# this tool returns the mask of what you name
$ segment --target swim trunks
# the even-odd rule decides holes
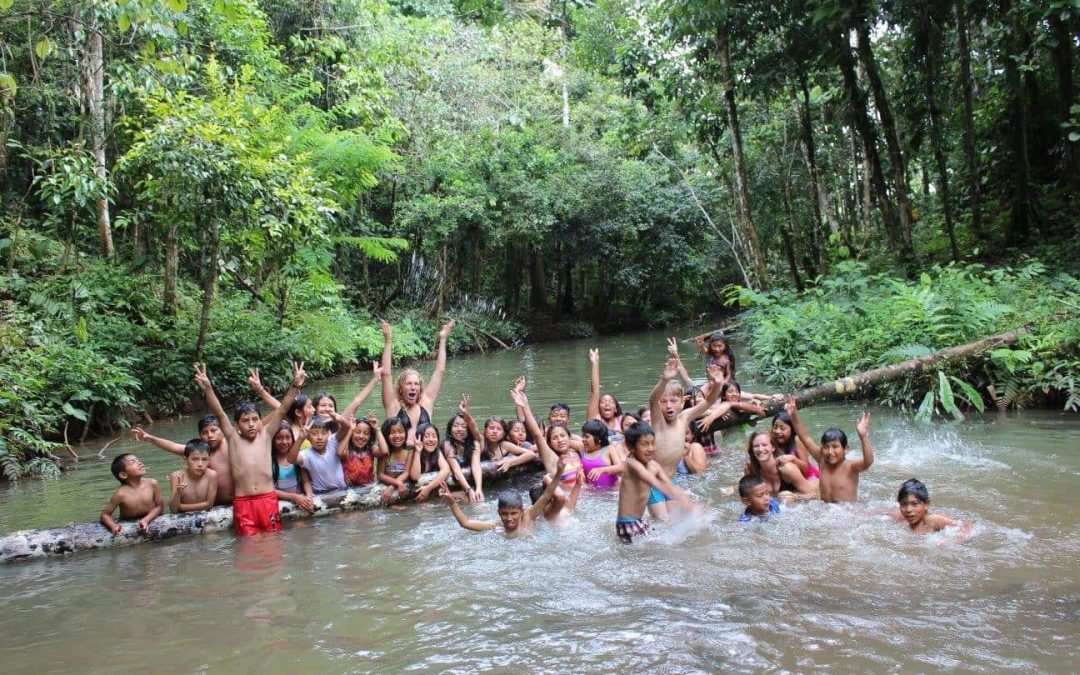
[[[650,487],[650,493],[649,498],[647,504],[650,505],[654,504],[668,501],[668,497],[662,492],[656,489],[657,488]]]
[[[625,543],[629,544],[634,542],[635,538],[640,538],[646,536],[649,532],[649,525],[645,522],[637,518],[620,516],[616,522],[616,532],[619,539]]]
[[[274,491],[260,494],[235,497],[233,504],[234,528],[239,536],[253,536],[262,532],[281,532],[283,529],[278,502]]]

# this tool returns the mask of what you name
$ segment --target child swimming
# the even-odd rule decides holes
[[[919,479],[911,478],[902,484],[897,495],[898,511],[890,516],[896,521],[906,523],[910,531],[915,534],[926,534],[940,531],[949,527],[960,527],[962,534],[970,533],[972,527],[968,523],[954,520],[938,514],[929,514],[930,499],[927,487]]]
[[[138,531],[144,535],[148,533],[149,524],[162,513],[164,507],[159,485],[157,480],[145,477],[145,464],[133,453],[122,453],[114,458],[111,464],[111,472],[121,485],[112,495],[100,514],[100,523],[114,535],[119,535],[123,527],[112,518],[112,514],[119,508],[121,520],[137,519]]]
[[[743,514],[739,517],[739,521],[746,522],[757,520],[766,520],[773,515],[780,514],[780,504],[773,495],[769,485],[759,477],[754,475],[746,475],[739,482],[738,489],[741,500],[746,507]]]
[[[796,400],[791,396],[787,396],[786,408],[799,439],[818,463],[821,472],[820,491],[822,500],[831,503],[853,501],[857,499],[859,476],[873,464],[874,458],[873,449],[868,435],[871,427],[871,419],[868,412],[864,412],[857,423],[856,427],[862,448],[862,457],[851,460],[846,459],[848,440],[846,434],[835,426],[829,429],[822,435],[820,447],[811,437],[798,416]]]
[[[466,529],[480,532],[495,529],[501,525],[507,538],[516,538],[523,533],[531,533],[535,521],[541,517],[553,496],[559,481],[557,477],[569,468],[565,466],[558,466],[555,471],[549,476],[550,480],[546,488],[539,498],[527,509],[523,508],[521,497],[517,492],[507,491],[500,494],[498,500],[498,508],[499,522],[471,520],[465,515],[457,501],[457,497],[444,486],[440,490],[440,494],[447,502],[459,525]]]

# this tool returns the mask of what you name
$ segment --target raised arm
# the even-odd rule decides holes
[[[277,409],[282,404],[262,385],[260,374],[258,368],[249,369],[248,381],[253,390],[266,405],[271,409]]]
[[[132,435],[137,442],[148,442],[165,451],[178,455],[183,456],[184,449],[184,445],[165,439],[154,436],[148,433],[139,427],[134,427],[132,430]]]
[[[562,473],[567,469],[566,465],[557,463],[553,471],[549,472],[549,481],[544,491],[538,499],[526,510],[526,521],[530,522],[542,516],[547,506],[553,497],[560,481],[559,479]],[[582,482],[579,477],[578,484]]]
[[[306,375],[303,362],[293,362],[293,376],[291,384],[280,404],[271,414],[266,417],[263,423],[263,429],[277,430],[300,390],[306,380]]]
[[[693,420],[705,414],[717,399],[723,382],[723,370],[717,366],[709,366],[707,370],[710,386],[704,400],[687,410],[679,414],[688,420]]]
[[[668,338],[668,351],[669,355],[678,361],[677,374],[684,387],[689,387],[693,385],[693,381],[688,372],[685,366],[682,362],[678,350],[678,344],[675,337]]]
[[[447,358],[447,340],[450,333],[456,324],[456,320],[451,320],[444,324],[440,331],[435,370],[431,376],[424,391],[424,398],[427,398],[429,411],[433,411],[437,397],[440,391],[445,373]]]
[[[871,418],[869,413],[865,410],[857,423],[856,427],[862,448],[862,457],[857,460],[852,460],[854,470],[861,472],[867,470],[873,464],[874,456],[872,445],[869,436],[871,425]]]
[[[307,425],[301,425],[300,432],[294,440],[294,442],[288,454],[287,458],[289,462],[300,467],[304,466],[300,453],[304,442],[307,440],[311,425],[310,419]]]
[[[677,360],[673,358],[669,358],[666,362],[660,378],[650,394],[649,401],[649,405],[653,421],[662,420],[662,411],[660,408],[660,402],[667,382],[675,377],[677,373]]]
[[[452,512],[460,526],[468,530],[479,532],[490,530],[497,527],[496,523],[488,521],[477,521],[469,519],[464,513],[457,501],[457,499],[445,486],[441,486],[439,494],[445,499],[450,507]]]
[[[382,369],[378,362],[373,362],[372,367],[372,377],[366,385],[361,389],[357,393],[342,413],[346,418],[353,419],[358,408],[370,395],[376,385],[381,381]]]
[[[552,451],[529,406],[528,400],[524,392],[515,389],[510,392],[511,398],[522,411],[527,429],[535,440],[541,460],[547,472],[552,473],[558,466],[558,456]]]
[[[214,391],[207,373],[206,364],[194,364],[194,380],[197,386],[202,390],[211,412],[217,416],[221,430],[230,443],[230,447],[233,447],[233,440],[236,436],[236,431],[221,405]]]
[[[345,416],[335,413],[333,416],[339,427],[336,436],[338,444],[337,449],[337,455],[343,459],[347,456],[348,446],[347,442],[355,424],[351,416]]]
[[[589,350],[589,358],[591,366],[590,385],[590,396],[587,408],[587,420],[596,419],[599,415],[599,404],[601,388],[600,377],[600,363],[599,350],[595,348]]]
[[[786,400],[785,409],[791,418],[794,432],[803,445],[813,458],[819,463],[822,461],[822,455],[819,444],[811,437],[807,429],[798,416],[797,405],[795,398],[789,395]]]
[[[384,337],[384,344],[381,359],[382,399],[386,416],[391,417],[396,416],[400,409],[400,402],[397,398],[397,394],[392,383],[392,332],[390,324],[384,320],[380,320],[379,324]]]

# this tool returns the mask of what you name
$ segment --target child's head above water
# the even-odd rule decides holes
[[[602,422],[598,420],[590,420],[582,426],[582,439],[584,443],[586,438],[590,439],[590,443],[595,443],[595,447],[590,448],[586,447],[587,450],[592,451],[609,445],[609,435],[607,426]]]
[[[726,337],[724,331],[720,330],[715,330],[708,338],[706,342],[706,348],[709,354],[713,356],[719,356],[728,350]]]
[[[398,450],[405,446],[407,440],[409,427],[411,423],[399,417],[392,417],[385,419],[381,426],[381,431],[391,451]]]
[[[844,461],[848,444],[848,440],[845,432],[837,427],[831,427],[824,432],[821,438],[820,446],[823,459],[825,463],[832,465],[840,464]]]
[[[261,420],[257,406],[252,401],[245,401],[238,404],[234,411],[234,421],[236,425],[238,434],[242,437],[248,440],[253,440],[258,431]]]
[[[528,440],[527,428],[523,420],[517,419],[512,419],[507,424],[507,436],[511,442],[520,446]]]
[[[110,467],[112,473],[119,482],[124,483],[130,477],[140,477],[145,474],[145,469],[143,463],[137,456],[132,453],[122,453],[114,458]]]
[[[211,451],[209,445],[204,441],[200,439],[190,439],[184,447],[184,460],[189,474],[198,477],[204,475],[209,464],[210,454]]]
[[[561,424],[553,424],[546,429],[545,437],[549,447],[556,453],[561,455],[569,450],[571,437],[569,432],[566,426]]]
[[[209,445],[201,439],[191,439],[185,444],[183,452],[185,457],[189,457],[194,453],[204,453],[209,455],[210,451]]]
[[[505,491],[499,494],[497,505],[498,514],[504,528],[508,532],[514,532],[520,525],[523,513],[523,506],[521,496],[515,491]]]
[[[288,453],[294,443],[295,439],[292,429],[287,421],[282,421],[274,435],[272,442],[272,448],[275,453],[279,455],[284,455]]]
[[[720,398],[722,401],[729,402],[737,402],[741,401],[741,387],[739,383],[733,380],[730,380],[723,385],[721,389]]]
[[[769,509],[769,504],[772,497],[770,486],[760,477],[753,475],[746,475],[739,481],[738,488],[741,501],[753,515],[765,515]]]
[[[309,421],[308,434],[308,439],[314,449],[321,452],[326,448],[330,435],[337,431],[337,423],[332,418],[321,416],[316,416]]]
[[[315,408],[308,396],[301,393],[296,395],[290,407],[286,416],[290,422],[297,425],[301,424],[308,418],[315,413]]]
[[[567,425],[569,424],[571,409],[565,402],[557,402],[551,406],[548,419],[550,424],[560,424]]]
[[[420,441],[425,451],[432,452],[436,451],[440,441],[438,429],[432,423],[422,423],[417,427],[416,436]]]
[[[487,418],[484,424],[483,431],[485,440],[491,445],[499,443],[507,437],[507,427],[506,423],[500,416],[492,415]]]
[[[683,388],[678,379],[673,379],[666,382],[659,401],[661,411],[664,418],[669,423],[674,420],[683,409]]]
[[[688,409],[696,405],[705,398],[704,394],[699,386],[693,385],[684,389],[684,409]]]
[[[217,416],[209,412],[199,420],[197,427],[201,439],[209,444],[212,452],[218,446],[223,438],[223,434],[220,427],[220,422]]]
[[[632,426],[624,432],[625,442],[626,446],[637,460],[642,463],[646,464],[651,461],[655,452],[655,435],[651,426],[647,423],[643,422],[637,424]]]
[[[902,506],[906,500],[914,499],[919,502],[928,504],[930,500],[928,489],[923,482],[915,478],[911,478],[904,482],[898,491],[897,500]]]

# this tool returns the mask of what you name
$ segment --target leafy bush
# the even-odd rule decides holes
[[[750,308],[743,324],[753,327],[750,342],[759,369],[768,381],[785,387],[798,388],[884,366],[1022,327],[1029,329],[1014,346],[998,348],[962,362],[949,362],[922,374],[880,385],[877,393],[882,402],[916,408],[924,419],[937,412],[960,416],[959,403],[982,409],[984,397],[1003,407],[1021,407],[1046,399],[1060,400],[1067,410],[1080,410],[1080,390],[1075,374],[1080,368],[1080,311],[1066,300],[1080,292],[1080,281],[1066,274],[1050,275],[1039,261],[1029,261],[1024,267],[987,270],[981,265],[934,267],[912,283],[881,274],[871,274],[863,263],[846,262],[837,266],[835,273],[800,295],[784,290],[765,294],[733,289],[731,298]]]

